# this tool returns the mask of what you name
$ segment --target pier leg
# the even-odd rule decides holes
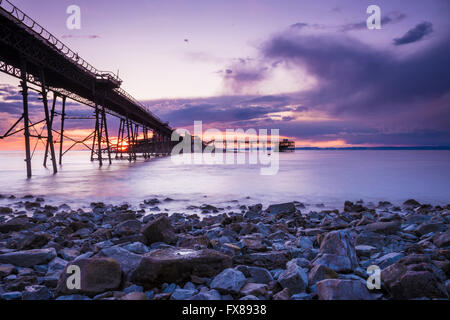
[[[50,148],[51,157],[52,161],[53,171],[56,175],[57,171],[57,166],[55,153],[53,139],[52,129],[52,125],[49,113],[47,95],[46,87],[45,82],[45,75],[43,70],[41,70],[41,79],[42,95],[44,107],[45,115],[47,130],[47,143],[49,144]]]
[[[102,145],[101,147],[102,141],[103,125],[103,121],[99,119],[100,115],[100,113],[97,106],[96,111],[96,115],[97,121],[99,121],[98,129],[99,129],[97,136],[98,142],[98,155],[99,165],[101,166],[103,165],[102,152]]]
[[[64,130],[65,112],[65,106],[66,98],[67,97],[63,96],[62,101],[62,106],[61,121],[61,125],[60,140],[60,144],[59,161],[59,165],[62,165],[63,147],[63,140]]]
[[[127,149],[129,156],[129,162],[131,162],[132,155],[131,152],[132,145],[131,144],[130,127],[130,125],[128,117],[127,117],[126,121],[127,127],[127,136],[128,144]]]
[[[50,119],[51,126],[53,126],[54,117],[55,113],[55,107],[56,103],[57,95],[58,94],[54,93],[52,104],[51,114]],[[43,166],[46,167],[47,167],[47,163],[49,144],[48,139],[47,139],[45,152],[44,157]]]
[[[105,109],[103,106],[102,110],[102,114],[104,125],[105,137],[107,146],[107,150],[109,162],[109,164],[112,164],[111,154],[110,147],[108,132],[107,126],[107,122]]]
[[[23,111],[24,127],[25,145],[25,149],[26,157],[25,159],[27,171],[27,176],[29,179],[32,175],[31,161],[30,142],[29,124],[28,101],[28,91],[26,71],[26,63],[27,62],[23,61],[21,71],[21,82],[23,102]]]
[[[95,117],[96,115],[95,123],[95,127],[93,140],[92,144],[91,155],[91,161],[94,161],[95,146],[97,139],[99,128],[98,113],[97,108],[97,104],[95,107]]]

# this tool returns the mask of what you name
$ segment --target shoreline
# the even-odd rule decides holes
[[[56,206],[45,198],[30,196],[0,202],[0,300],[89,300],[236,300],[387,299],[448,299],[450,292],[450,205],[440,206],[421,204],[411,198],[398,207],[386,201],[375,204],[346,201],[342,210],[306,206],[299,201],[265,206],[241,204],[238,200],[228,207],[217,207],[208,203],[209,197],[201,204],[189,205],[182,214],[158,207],[176,200],[168,198],[151,198],[138,203],[114,205],[98,202],[82,208],[72,208],[66,204]],[[368,269],[372,265],[379,266],[381,288],[369,290],[367,286]],[[69,288],[70,277],[67,268],[74,265],[81,271],[81,287]]]

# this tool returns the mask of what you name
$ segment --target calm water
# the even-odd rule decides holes
[[[134,163],[126,161],[115,161],[112,166],[106,165],[99,169],[97,164],[89,162],[89,152],[75,152],[69,153],[57,175],[52,175],[50,171],[42,167],[42,155],[37,155],[33,161],[34,178],[27,180],[22,152],[0,152],[0,194],[14,194],[18,196],[29,194],[45,196],[56,202],[79,203],[87,204],[91,201],[105,201],[113,203],[129,202],[136,203],[150,197],[169,198],[175,199],[171,206],[187,207],[187,203],[192,204],[208,203],[213,204],[226,203],[232,200],[238,200],[242,203],[261,203],[266,204],[295,200],[313,204],[322,203],[332,206],[342,206],[344,200],[359,200],[372,201],[387,200],[398,203],[410,198],[435,204],[450,204],[450,151],[297,151],[293,153],[281,153],[279,174],[272,176],[260,176],[260,165],[175,165],[169,157],[146,161],[140,160]]]

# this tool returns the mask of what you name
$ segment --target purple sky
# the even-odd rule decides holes
[[[115,71],[119,69],[124,88],[135,97],[152,106],[155,112],[174,126],[190,127],[195,119],[217,128],[279,128],[282,135],[296,139],[300,145],[450,145],[450,33],[450,2],[446,0],[401,0],[378,1],[206,0],[179,1],[167,0],[136,0],[132,1],[104,0],[89,1],[85,0],[12,0],[16,5],[40,23],[98,69]],[[365,27],[366,9],[371,4],[380,5],[382,14],[383,30],[369,30]],[[73,3],[81,7],[81,30],[67,30],[65,9]],[[7,98],[11,88],[0,92],[1,115],[15,115],[6,104],[18,102]],[[17,86],[17,81],[1,74],[0,84]],[[74,128],[82,128],[83,124],[75,124]]]

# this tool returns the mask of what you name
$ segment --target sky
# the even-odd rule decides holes
[[[295,140],[298,146],[338,147],[347,146],[388,146],[450,145],[450,4],[448,0],[333,1],[271,0],[135,0],[131,1],[105,0],[90,1],[84,0],[14,0],[11,1],[98,69],[118,72],[123,81],[122,87],[174,127],[192,128],[194,120],[202,120],[205,128],[212,127],[220,129],[278,128],[282,136]],[[0,73],[0,131],[5,131],[21,111],[16,79]],[[373,3],[381,8],[382,30],[369,30],[366,25],[367,7]],[[66,27],[67,7],[74,4],[81,8],[81,30],[70,30]],[[75,134],[86,134],[93,124],[85,122],[72,122],[68,128]],[[0,149],[22,147],[21,136],[0,142]],[[82,114],[90,111],[74,104],[71,111]],[[117,123],[112,120],[111,131],[117,130]],[[36,99],[36,118],[40,117]]]

